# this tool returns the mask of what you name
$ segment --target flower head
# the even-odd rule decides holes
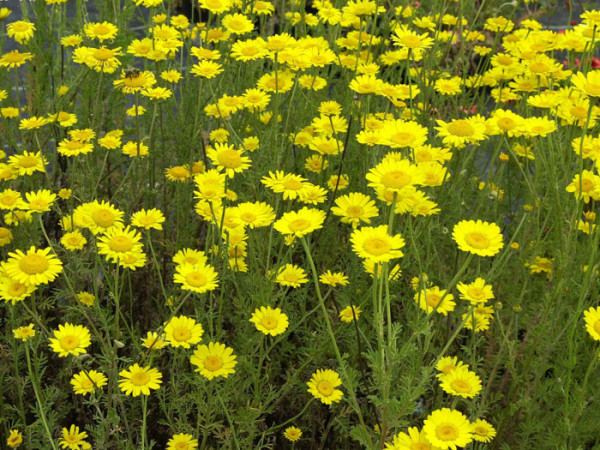
[[[495,256],[503,247],[503,242],[500,227],[494,223],[481,222],[481,220],[473,221],[464,220],[455,225],[452,235],[460,250],[475,254],[481,256]]]
[[[174,347],[190,348],[191,344],[195,344],[201,341],[202,336],[204,332],[202,325],[191,318],[181,315],[182,316],[172,318],[165,324],[164,331],[168,342]]]
[[[596,308],[592,307],[587,310],[584,313],[585,322],[587,331],[591,337],[595,340],[600,341],[600,307]]]
[[[491,441],[496,435],[496,431],[494,427],[490,423],[482,419],[478,419],[471,424],[472,437],[475,441],[482,442],[486,443]]]
[[[7,25],[7,35],[12,38],[16,41],[21,44],[27,43],[33,36],[35,29],[35,25],[31,22],[20,20],[11,23]]]
[[[299,440],[302,436],[302,432],[299,428],[292,426],[288,427],[284,430],[284,437],[291,442],[295,442]]]
[[[6,441],[7,446],[11,448],[16,448],[21,445],[23,441],[22,434],[18,429],[11,429],[8,437]]]
[[[435,286],[423,290],[419,290],[414,296],[415,301],[418,303],[420,308],[428,313],[435,311],[445,316],[450,312],[454,310],[455,308],[454,296],[451,294],[447,294],[446,290],[442,290]]]
[[[423,430],[419,431],[418,427],[409,427],[407,431],[409,433],[400,432],[394,436],[392,442],[386,444],[386,450],[439,450],[439,447],[432,445],[425,435]]]
[[[146,395],[150,395],[150,389],[159,389],[162,382],[162,374],[156,369],[149,366],[141,367],[136,363],[128,368],[127,370],[122,370],[119,374],[121,378],[119,381],[119,388],[127,395],[131,395],[135,397],[139,396],[141,394]]]
[[[473,440],[470,423],[466,416],[459,411],[446,408],[433,411],[427,418],[424,423],[423,430],[427,439],[434,445],[443,449],[450,449],[454,450],[458,447],[465,447]]]
[[[480,378],[475,373],[470,371],[466,366],[458,367],[449,373],[440,377],[441,386],[444,391],[449,394],[466,398],[473,398],[481,391],[482,387]]]
[[[13,329],[13,334],[16,339],[19,339],[25,342],[35,336],[34,324],[30,323],[29,325],[20,327],[15,329]]]
[[[274,228],[284,235],[293,235],[296,237],[302,237],[322,227],[322,225],[325,219],[325,212],[318,209],[304,207],[298,211],[293,211],[284,213],[281,219],[274,223]]]
[[[90,334],[89,330],[85,327],[80,325],[74,325],[66,322],[64,325],[59,325],[59,329],[54,331],[54,338],[50,338],[50,346],[53,351],[58,353],[59,357],[67,357],[69,354],[78,355],[86,353],[86,349],[91,345]]]
[[[62,263],[54,254],[50,254],[52,248],[38,249],[32,246],[25,254],[21,249],[10,253],[5,268],[7,275],[16,281],[26,285],[36,286],[42,284],[47,284],[53,281],[63,270]]]
[[[318,369],[312,376],[310,382],[307,382],[308,392],[325,404],[330,405],[334,402],[339,402],[343,396],[343,391],[334,388],[341,385],[342,383],[338,373],[329,369],[322,370]]]
[[[192,450],[198,448],[198,441],[190,434],[183,433],[179,433],[174,435],[167,443],[167,450]]]
[[[286,265],[280,268],[277,275],[275,281],[280,284],[284,286],[288,286],[296,288],[303,284],[308,282],[307,274],[306,274],[305,270],[298,266],[290,264],[286,264]]]
[[[72,425],[69,429],[65,428],[62,429],[62,438],[59,442],[59,444],[62,448],[72,450],[80,450],[82,445],[86,444],[85,438],[87,437],[87,431],[80,432],[78,426]]]
[[[226,378],[231,374],[235,373],[234,367],[237,364],[236,357],[233,353],[233,349],[218,342],[215,343],[211,342],[207,345],[199,345],[190,359],[191,363],[196,366],[195,370],[208,379],[211,380],[216,377],[222,377]]]
[[[83,370],[74,375],[71,381],[75,394],[85,395],[93,392],[97,389],[101,388],[108,383],[108,379],[103,373],[92,370],[89,371]]]
[[[219,283],[217,274],[213,267],[205,263],[195,264],[189,264],[185,263],[176,267],[176,272],[174,276],[174,282],[182,285],[181,289],[201,293],[202,293],[216,289]]]
[[[283,313],[280,308],[262,307],[256,309],[251,317],[250,322],[255,323],[256,329],[266,335],[275,336],[284,333],[289,324],[287,315]]]
[[[344,322],[349,323],[355,320],[358,320],[361,312],[362,312],[360,308],[359,307],[354,305],[350,305],[341,310],[339,314],[340,319]]]
[[[388,235],[388,225],[382,225],[377,227],[366,227],[353,231],[351,238],[353,251],[361,258],[368,259],[376,263],[387,262],[395,258],[404,256],[400,249],[405,246],[405,242],[400,234],[392,235]]]

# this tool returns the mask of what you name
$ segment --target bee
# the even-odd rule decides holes
[[[136,78],[140,76],[141,72],[139,69],[131,66],[128,66],[126,70],[125,71],[125,77],[129,78],[130,79]]]

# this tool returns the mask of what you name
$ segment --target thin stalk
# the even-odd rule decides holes
[[[217,397],[221,405],[222,409],[225,414],[227,419],[230,426],[230,428],[236,447],[238,450],[240,449],[240,445],[237,438],[233,421],[227,408],[220,394],[219,388],[218,388],[214,391],[216,391]]]
[[[354,390],[354,386],[349,383],[350,379],[346,374],[345,365],[337,344],[329,316],[319,286],[318,274],[307,242],[305,237],[301,237],[300,239],[306,254],[312,273],[313,280],[319,302],[327,328],[328,333],[338,362],[339,368],[343,375],[347,384],[349,384],[348,389],[351,399],[351,403],[359,419],[362,428],[364,429],[369,448],[373,447],[369,431],[364,421]]]
[[[146,433],[147,413],[147,408],[148,396],[146,395],[142,395],[142,418],[141,439],[141,446],[142,450],[145,450]]]
[[[50,431],[44,411],[44,407],[41,398],[39,390],[38,382],[35,376],[31,366],[31,360],[29,351],[29,347],[27,344],[25,348],[29,375],[35,394],[36,398],[40,411],[40,419],[41,419],[47,434],[52,449],[57,450],[57,448],[52,437],[52,433]]]

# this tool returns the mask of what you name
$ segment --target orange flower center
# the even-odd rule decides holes
[[[106,35],[110,33],[111,31],[109,27],[105,25],[101,24],[95,27],[93,31],[98,35]]]
[[[433,308],[435,308],[438,304],[440,302],[441,298],[439,295],[429,293],[426,297],[427,303],[427,304]]]
[[[458,431],[453,424],[440,424],[436,429],[436,434],[439,439],[443,441],[451,441],[455,440],[458,436]]]
[[[385,187],[393,189],[401,189],[411,183],[412,177],[408,174],[404,172],[396,171],[385,173],[381,178],[381,182]]]
[[[192,272],[186,276],[186,282],[190,285],[196,287],[204,286],[207,282],[207,278],[202,274],[198,272]]]
[[[464,237],[468,245],[474,248],[479,249],[483,249],[488,248],[490,243],[487,237],[481,233],[477,232],[471,232]]]
[[[355,217],[353,218],[360,217],[363,213],[363,208],[359,206],[351,206],[347,209],[347,214],[351,217]]]
[[[301,181],[295,179],[291,179],[283,182],[283,185],[286,190],[298,190],[302,188],[303,186]]]
[[[24,284],[18,283],[14,283],[9,286],[8,290],[8,294],[13,297],[18,297],[25,293],[26,291],[26,287]]]
[[[213,355],[214,356],[209,356],[204,362],[204,366],[206,370],[213,372],[217,371],[223,367],[223,362],[221,358],[219,356]]]
[[[130,380],[130,382],[136,386],[143,386],[147,385],[150,380],[150,376],[145,372],[141,371],[142,372],[137,372],[132,374]]]
[[[131,250],[133,246],[133,241],[129,237],[125,236],[116,236],[111,238],[108,244],[109,248],[115,252],[124,253]]]
[[[506,117],[500,118],[497,122],[498,127],[505,131],[510,130],[512,130],[516,125],[515,121],[513,119]]]
[[[328,381],[322,381],[317,384],[317,389],[323,396],[327,397],[331,396],[334,390],[334,388],[330,382]]]
[[[29,168],[34,167],[38,164],[38,160],[35,156],[29,155],[28,155],[21,157],[19,160],[18,165],[23,168]]]
[[[109,49],[105,48],[100,48],[93,53],[93,57],[98,60],[101,61],[105,61],[113,57],[114,55],[113,51]]]
[[[448,131],[453,135],[461,137],[465,137],[472,136],[475,132],[473,126],[463,119],[459,119],[461,120],[456,120],[448,125]]]
[[[63,349],[67,351],[69,351],[79,347],[80,343],[80,339],[76,336],[72,335],[68,335],[60,339],[60,344]]]
[[[49,263],[45,256],[40,255],[36,254],[33,254],[24,256],[19,263],[19,269],[29,275],[39,274],[45,272],[49,267]]]
[[[24,61],[24,55],[17,52],[10,52],[4,55],[4,59],[10,64],[11,63],[18,63]]]
[[[183,328],[178,328],[173,331],[173,337],[176,341],[183,342],[187,341],[191,338],[192,334],[190,330],[182,327]]]
[[[302,219],[298,219],[291,221],[288,225],[289,229],[294,232],[299,231],[305,230],[310,224],[310,221],[300,218]]]
[[[261,325],[268,330],[271,330],[277,327],[277,320],[272,317],[264,317],[261,321]]]
[[[363,246],[364,250],[368,253],[377,256],[384,254],[390,251],[391,247],[388,241],[378,238],[372,238],[367,240],[366,240]]]
[[[236,151],[232,149],[226,149],[219,152],[217,157],[218,163],[227,168],[238,168],[242,164],[242,160],[240,154]]]
[[[91,217],[95,224],[103,228],[108,228],[114,224],[115,219],[113,214],[110,210],[106,209],[98,209],[91,214]]]
[[[400,40],[402,44],[406,47],[411,48],[417,48],[422,45],[422,43],[421,39],[417,36],[408,35],[406,36],[405,36]]]
[[[469,383],[463,380],[454,380],[451,384],[452,388],[456,391],[460,393],[466,393],[471,391],[471,387]]]

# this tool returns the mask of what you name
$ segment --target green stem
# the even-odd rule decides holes
[[[147,408],[148,396],[146,395],[142,395],[142,417],[143,423],[142,421],[141,438],[141,446],[142,450],[145,450],[146,432],[147,412]]]
[[[227,419],[230,426],[230,428],[236,447],[238,450],[240,449],[240,445],[239,443],[236,435],[233,421],[225,404],[220,394],[219,388],[215,389],[217,396],[218,399],[221,405],[222,409],[225,414]]]
[[[31,365],[31,360],[29,351],[29,347],[27,344],[25,347],[29,375],[35,394],[36,398],[40,411],[40,419],[41,419],[45,429],[52,448],[52,449],[57,450],[57,448],[52,437],[47,421],[44,411],[44,407],[41,398],[39,390],[38,382],[34,375]]]
[[[345,379],[351,399],[351,403],[359,419],[361,425],[365,432],[369,448],[372,448],[372,443],[368,428],[365,423],[354,391],[354,387],[346,373],[344,362],[339,350],[328,313],[320,290],[317,271],[307,242],[305,237],[301,237],[300,240],[307,256],[308,261],[312,271],[312,275],[315,288],[319,302],[327,328],[328,333],[338,362],[339,368]]]
[[[168,298],[164,284],[160,268],[155,252],[150,234],[150,231],[147,232],[147,237],[152,256],[155,266],[159,280],[161,288],[165,301],[168,301]]]

